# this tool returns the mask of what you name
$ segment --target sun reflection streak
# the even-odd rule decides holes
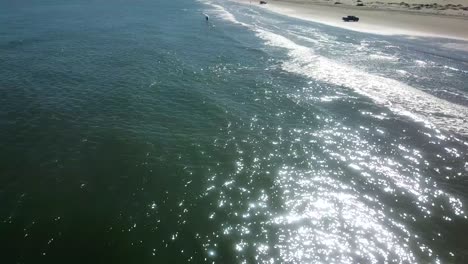
[[[301,128],[265,127],[259,118],[254,118],[246,125],[255,131],[259,131],[258,135],[239,139],[234,136],[221,146],[225,148],[233,145],[237,156],[232,173],[224,182],[216,179],[227,178],[214,175],[209,178],[205,195],[218,195],[217,215],[227,214],[230,220],[222,225],[219,235],[228,237],[234,241],[233,250],[237,251],[240,264],[245,262],[251,253],[259,263],[355,263],[359,262],[374,263],[390,262],[395,263],[417,263],[423,257],[436,263],[440,260],[428,243],[411,227],[412,223],[435,217],[436,210],[442,221],[451,221],[458,217],[466,218],[462,201],[439,187],[438,183],[423,174],[430,166],[428,154],[401,141],[382,138],[384,144],[371,140],[376,134],[387,135],[387,130],[381,128],[353,127],[336,122],[324,117],[318,116],[325,124],[321,129],[311,131]],[[274,181],[270,189],[258,189],[257,181],[265,177]],[[268,141],[270,147],[267,152],[258,147]],[[270,170],[273,163],[286,164],[276,170]],[[231,123],[228,128],[233,135],[237,124]],[[206,249],[214,247],[214,240],[206,243]]]
[[[375,209],[369,205],[369,201],[359,196],[354,189],[340,182],[329,177],[317,175],[314,171],[299,172],[287,170],[280,171],[277,183],[282,186],[286,186],[292,191],[284,195],[286,214],[275,217],[272,223],[282,226],[279,246],[282,256],[286,261],[291,263],[328,261],[330,263],[355,263],[364,257],[372,263],[378,263],[392,259],[398,262],[415,262],[415,257],[403,239],[409,237],[409,231],[395,221],[389,220],[383,211],[384,208]]]

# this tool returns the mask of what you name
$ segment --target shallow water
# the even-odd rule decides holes
[[[446,48],[455,41],[382,36],[353,32],[280,16],[256,7],[221,1],[78,1],[51,1],[0,2],[0,70],[0,239],[5,263],[186,263],[465,263],[468,259],[468,221],[466,213],[468,162],[468,53]],[[210,15],[210,22],[205,23],[203,13]]]

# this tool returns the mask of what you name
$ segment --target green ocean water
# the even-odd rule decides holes
[[[463,263],[468,262],[468,221],[466,211],[468,180],[468,107],[468,53],[446,48],[453,41],[371,35],[343,30],[281,16],[255,6],[246,6],[227,1],[84,0],[23,2],[3,0],[0,4],[0,183],[0,225],[1,263]]]

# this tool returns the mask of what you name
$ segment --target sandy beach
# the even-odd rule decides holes
[[[453,39],[468,40],[468,0],[457,0],[437,1],[441,4],[428,4],[435,0],[414,0],[398,3],[390,1],[343,0],[339,1],[280,0],[276,0],[260,6],[271,11],[297,18],[312,21],[346,29],[377,34],[439,37]],[[351,23],[343,22],[341,18],[348,15],[354,15],[359,17],[360,21],[356,23],[352,22]],[[247,4],[258,5],[258,1],[240,0],[236,0]],[[362,2],[363,6],[356,6]]]

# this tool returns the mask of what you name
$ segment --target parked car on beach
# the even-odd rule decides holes
[[[355,16],[348,15],[348,16],[342,18],[344,22],[358,22],[359,20],[359,18]]]

